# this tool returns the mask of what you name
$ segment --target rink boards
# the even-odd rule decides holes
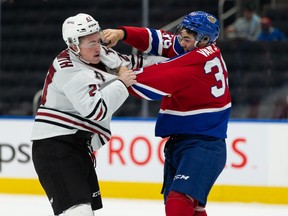
[[[287,155],[288,149],[288,121],[282,121],[273,122],[268,121],[229,121],[227,147],[227,162],[224,170],[213,188],[209,197],[211,201],[255,202],[272,203],[288,203],[288,159]],[[135,198],[148,199],[163,199],[161,194],[163,166],[163,148],[165,140],[154,137],[154,130],[155,120],[123,119],[113,119],[111,126],[113,136],[110,142],[96,153],[97,161],[97,172],[103,197]],[[30,137],[33,120],[29,118],[20,119],[0,118],[0,193],[31,194],[45,194],[38,181],[31,159],[31,144]]]

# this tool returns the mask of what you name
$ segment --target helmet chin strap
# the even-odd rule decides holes
[[[194,46],[195,48],[199,48],[201,44],[198,43],[201,42],[205,43],[206,44],[202,47],[209,45],[209,43],[210,37],[206,35],[204,36],[202,36],[200,40],[195,40]]]
[[[91,63],[87,61],[82,58],[80,54],[80,49],[78,45],[77,44],[73,44],[76,46],[77,50],[76,52],[71,46],[68,47],[70,51],[74,54],[75,54],[76,57],[82,61],[87,64],[89,64]]]
[[[194,47],[197,48],[198,48],[198,43],[200,42],[196,40],[194,44]]]

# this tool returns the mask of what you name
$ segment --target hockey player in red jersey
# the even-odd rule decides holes
[[[165,62],[146,67],[136,71],[138,82],[130,87],[130,93],[148,100],[162,100],[156,123],[155,132],[156,136],[169,137],[164,149],[165,156],[163,188],[166,216],[206,216],[205,207],[210,190],[225,166],[226,158],[226,146],[225,141],[231,106],[231,100],[228,85],[228,72],[220,50],[216,45],[220,32],[219,22],[215,16],[201,11],[191,13],[184,17],[178,28],[178,33],[174,34],[161,30],[127,26],[123,26],[116,29],[110,29],[104,30],[103,40],[110,43],[109,46],[114,46],[118,40],[122,40],[128,44],[144,52],[154,55],[159,55],[171,58]]]

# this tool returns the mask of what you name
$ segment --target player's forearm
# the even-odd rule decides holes
[[[127,44],[144,52],[149,48],[149,34],[147,29],[143,27],[124,26],[121,26],[117,28],[120,29],[121,29],[124,35],[122,40]]]

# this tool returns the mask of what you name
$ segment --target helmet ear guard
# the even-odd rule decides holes
[[[210,40],[210,36],[206,35],[201,39],[201,41],[206,42],[208,43]]]
[[[210,36],[206,35],[203,36],[198,38],[197,38],[195,43],[194,46],[196,47],[200,47],[198,48],[206,46],[211,43],[209,43],[210,41]]]
[[[69,48],[70,47],[73,45],[74,45],[78,46],[80,43],[79,39],[78,38],[74,38],[74,42],[72,38],[73,37],[69,37],[67,38],[68,42],[67,44]]]

